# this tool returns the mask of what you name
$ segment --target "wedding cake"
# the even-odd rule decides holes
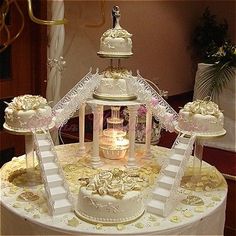
[[[217,104],[211,101],[201,100],[197,100],[192,102],[188,102],[181,110],[180,108],[179,115],[178,128],[183,131],[193,132],[207,134],[216,134],[216,135],[223,132],[224,131],[223,127],[224,123],[224,117],[223,113],[219,110],[219,108]]]
[[[126,78],[127,78],[132,74],[127,69],[121,68],[116,68],[108,67],[101,75],[101,79],[100,83],[98,87],[95,91],[93,96],[98,99],[113,100],[135,100],[137,97],[133,94],[132,93],[128,87]]]
[[[35,128],[40,128],[45,127],[51,124],[52,120],[52,113],[51,108],[48,104],[45,98],[41,97],[42,96],[28,95],[22,95],[24,96],[20,96],[16,97],[10,102],[5,110],[5,122],[4,126],[9,129],[17,131],[26,131]]]
[[[81,217],[88,221],[95,223],[110,224],[126,223],[134,220],[141,216],[144,212],[143,192],[139,191],[142,189],[142,184],[145,181],[139,176],[138,172],[132,171],[124,171],[120,169],[116,168],[112,170],[105,170],[96,175],[90,179],[84,179],[84,186],[80,188],[76,213]]]
[[[103,34],[100,40],[100,49],[98,53],[97,54],[102,57],[112,57],[110,58],[119,57],[117,58],[133,56],[132,55],[132,42],[131,38],[132,34],[131,34],[120,26],[119,22],[120,18],[119,7],[117,7],[117,6],[113,8],[113,15],[114,19],[113,24],[113,28],[109,29],[104,33]]]

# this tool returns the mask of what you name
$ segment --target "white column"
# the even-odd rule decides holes
[[[26,160],[26,169],[29,170],[30,168],[34,168],[35,167],[34,154],[34,146],[33,135],[25,135],[25,148],[26,158],[25,156]]]
[[[152,126],[152,112],[150,106],[147,106],[146,121],[146,130],[145,139],[146,137],[145,144],[145,157],[143,158],[150,159],[151,159],[152,154],[151,153],[151,142]]]
[[[193,176],[192,180],[195,181],[200,181],[201,175],[202,161],[203,155],[204,143],[204,139],[198,138],[196,138],[194,150],[194,154],[193,171]]]
[[[102,163],[99,154],[99,136],[100,124],[99,119],[100,121],[100,116],[101,106],[94,104],[92,104],[91,107],[92,107],[93,117],[93,137],[92,152],[91,163],[93,167],[98,167],[102,166]]]
[[[63,23],[62,25],[55,25],[50,27],[49,43],[48,52],[48,66],[49,64],[48,73],[47,85],[46,96],[48,101],[52,101],[52,106],[54,106],[60,99],[60,91],[62,75],[62,72],[64,68],[65,62],[63,58],[63,54],[65,35],[65,31]],[[64,19],[64,0],[53,0],[51,5],[52,19],[52,20],[63,19]]]
[[[103,118],[104,112],[103,107],[101,104],[98,109],[99,109],[99,117],[100,115],[99,120],[99,134],[102,135],[103,129]]]
[[[136,124],[137,112],[138,106],[134,105],[136,106],[128,106],[129,116],[129,144],[128,161],[127,166],[130,167],[136,167],[137,165],[136,166],[135,149],[135,132]]]
[[[85,149],[84,139],[85,135],[85,110],[86,104],[84,103],[82,104],[81,105],[81,106],[79,110],[79,155],[81,156],[85,155],[86,152]]]

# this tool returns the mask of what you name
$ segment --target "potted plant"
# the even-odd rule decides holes
[[[206,8],[202,16],[199,20],[198,24],[193,32],[192,39],[192,43],[191,43],[194,53],[197,57],[198,61],[203,62],[198,64],[198,69],[196,77],[195,88],[195,95],[197,91],[197,93],[199,98],[203,98],[209,96],[213,99],[219,95],[222,91],[229,81],[235,79],[236,57],[236,50],[235,46],[228,38],[227,31],[228,33],[228,24],[225,19],[223,23],[218,23],[215,15],[211,15],[209,8]]]
[[[214,140],[205,142],[205,145],[231,151],[236,151],[235,140],[236,125],[235,114],[236,101],[235,99],[236,93],[235,89],[236,67],[236,52],[235,45],[230,40],[227,35],[228,29],[228,24],[224,19],[223,23],[218,23],[216,16],[211,14],[207,7],[202,16],[199,20],[198,24],[193,32],[192,43],[191,45],[198,60],[198,67],[195,80],[194,93],[194,99],[203,99],[209,95],[210,99],[218,104],[220,109],[224,111],[224,127],[227,132],[225,136]]]

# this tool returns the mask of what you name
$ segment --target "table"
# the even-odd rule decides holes
[[[216,188],[205,191],[199,191],[200,186],[194,191],[183,188],[178,189],[181,196],[187,196],[193,195],[204,201],[203,205],[197,206],[187,205],[180,202],[173,213],[166,218],[153,215],[146,212],[142,217],[135,222],[127,225],[122,225],[106,226],[89,224],[77,218],[73,212],[52,218],[47,213],[47,208],[45,200],[43,187],[40,183],[40,173],[38,169],[32,169],[32,178],[25,179],[24,173],[25,163],[25,156],[23,155],[4,165],[1,170],[2,181],[1,185],[1,234],[8,234],[47,235],[52,234],[56,235],[67,234],[105,234],[109,235],[122,234],[126,235],[130,234],[181,235],[189,234],[196,235],[206,234],[223,235],[225,216],[227,186],[221,174],[217,172],[217,178],[222,178],[219,184]],[[56,147],[61,164],[64,168],[65,172],[70,184],[70,188],[76,202],[76,195],[79,186],[75,183],[73,179],[78,178],[79,170],[90,171],[86,164],[89,159],[91,144],[86,142],[86,148],[87,154],[81,163],[82,158],[78,156],[78,144],[61,145]],[[168,157],[169,149],[155,146],[151,146],[151,150],[153,155],[153,161],[162,163],[163,159]],[[38,199],[35,201],[24,201],[19,198],[20,193],[30,191],[37,193]],[[143,145],[136,145],[136,156],[139,157],[143,149]],[[214,168],[203,161],[203,167],[210,170]],[[186,176],[189,174],[187,170]],[[6,176],[9,181],[6,181]]]

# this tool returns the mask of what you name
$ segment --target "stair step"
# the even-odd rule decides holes
[[[67,192],[64,187],[65,186],[60,185],[62,186],[59,186],[51,188],[50,189],[51,196],[53,200],[59,200],[65,198],[67,194]]]
[[[47,134],[43,133],[44,134],[36,134],[37,136],[37,140],[47,140]]]
[[[51,151],[43,151],[41,152],[42,162],[46,163],[47,162],[52,162],[52,161],[54,158],[54,153]]]
[[[178,166],[172,165],[168,165],[164,170],[164,172],[167,176],[172,177],[174,178],[179,170],[180,168]]]
[[[41,139],[43,140],[38,140],[38,146],[41,152],[42,151],[49,151],[51,149],[51,145],[50,141],[46,139],[47,140]]]
[[[171,155],[169,161],[170,164],[175,165],[179,165],[184,158],[184,156],[179,154],[178,154],[174,153],[176,154]]]
[[[50,175],[58,173],[58,166],[53,162],[49,162],[47,163],[43,163],[45,173],[47,174],[45,175]]]
[[[180,136],[179,139],[180,142],[186,144],[188,144],[190,140],[190,138],[188,138]]]
[[[46,177],[49,187],[55,187],[63,184],[63,179],[60,175],[56,174],[52,175],[50,175],[46,176]]]
[[[54,207],[54,214],[57,215],[66,213],[72,211],[72,206],[68,199],[62,199],[60,200],[55,200]]]
[[[157,182],[160,187],[168,189],[171,189],[172,185],[173,186],[175,179],[171,177],[166,176],[162,176]]]
[[[164,208],[165,206],[163,202],[156,200],[152,200],[147,204],[146,208],[148,212],[153,214],[163,216],[164,214]]]
[[[157,187],[153,192],[153,199],[154,199],[165,202],[170,195],[170,191],[168,189],[160,188],[162,187]]]
[[[187,144],[178,143],[174,148],[176,154],[180,154],[183,155],[186,150],[188,146]]]

